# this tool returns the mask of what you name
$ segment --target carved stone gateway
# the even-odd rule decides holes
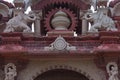
[[[116,23],[120,22],[119,8],[120,3],[114,8],[113,13],[119,13],[116,15],[111,15],[110,7],[106,5],[107,0],[26,0],[31,2],[24,3],[24,0],[16,0],[14,2],[15,6],[10,7],[9,3],[6,4],[4,0],[0,0],[0,6],[5,5],[6,12],[1,6],[0,11],[7,13],[11,9],[11,16],[5,16],[0,12],[0,51],[0,70],[4,70],[0,72],[0,80],[81,80],[119,80],[120,74],[119,70],[120,66],[120,31],[119,24],[116,28]],[[26,5],[30,5],[31,9],[34,12],[28,14],[24,14]],[[93,1],[95,8],[96,6],[96,11],[93,13],[88,11],[92,6],[92,1]],[[71,72],[79,73],[78,78]],[[87,19],[83,19],[84,14]],[[89,22],[93,26],[89,27]],[[1,77],[1,73],[3,73],[3,78]],[[89,29],[92,32],[94,33],[89,33]],[[32,21],[34,23],[31,28]],[[1,31],[1,27],[4,27],[2,30]],[[5,27],[4,33],[2,32]],[[81,77],[85,76],[86,78]],[[115,10],[119,10],[118,12]],[[40,77],[36,77],[40,75]],[[32,28],[32,33],[31,31]]]

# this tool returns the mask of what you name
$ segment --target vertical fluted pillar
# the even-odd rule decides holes
[[[88,25],[87,20],[84,20],[83,18],[82,23],[82,33],[83,35],[87,33],[88,29]]]
[[[42,15],[42,11],[38,11],[40,12],[36,12],[36,19],[34,24],[35,28],[34,26],[35,34],[41,36],[41,23]]]

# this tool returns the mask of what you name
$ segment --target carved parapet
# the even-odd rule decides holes
[[[100,39],[104,45],[106,42],[106,44],[110,43],[108,44],[115,43],[119,43],[119,36],[120,32],[118,31],[114,32],[110,31],[106,32],[107,31],[103,31],[99,33],[100,37]]]

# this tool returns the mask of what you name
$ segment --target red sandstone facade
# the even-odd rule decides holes
[[[13,63],[16,67],[17,75],[14,80],[45,80],[53,79],[60,80],[60,79],[67,80],[107,80],[110,78],[109,77],[108,73],[106,69],[107,64],[112,62],[116,63],[118,67],[118,71],[119,71],[120,61],[120,30],[119,32],[120,22],[120,14],[118,13],[113,12],[113,16],[110,17],[116,21],[116,25],[118,29],[119,30],[114,32],[112,31],[101,31],[97,33],[93,34],[94,33],[90,34],[85,30],[84,29],[83,22],[80,17],[80,12],[86,12],[86,10],[90,8],[90,3],[86,0],[87,1],[81,0],[39,0],[35,2],[33,0],[32,9],[36,14],[39,14],[39,12],[42,12],[42,16],[40,15],[38,19],[40,23],[38,28],[36,28],[34,33],[26,33],[18,32],[4,33],[2,32],[5,27],[5,22],[6,22],[14,15],[8,16],[4,16],[0,13],[2,15],[0,19],[0,24],[1,29],[0,38],[0,64],[1,76],[1,80],[4,80],[5,76],[4,73],[4,69],[5,65],[9,63]],[[72,23],[70,25],[67,31],[56,31],[51,25],[50,21],[54,14],[59,11],[60,10],[61,10],[67,14],[71,20]],[[43,48],[50,46],[50,44],[54,42],[59,35],[61,35],[65,40],[67,42],[72,45],[76,47],[76,50],[51,50],[53,51],[46,50]],[[119,8],[119,0],[116,4],[116,2],[112,2],[110,3],[110,7],[116,8],[114,10],[119,12],[118,6]],[[4,4],[9,7],[9,9],[13,8],[14,10],[14,6],[6,2],[2,1],[0,1],[1,4]],[[75,31],[76,32],[78,36],[73,36],[73,31]],[[75,79],[76,76],[71,76],[76,73],[78,77]],[[62,79],[60,75],[64,76],[63,77]],[[69,78],[67,77],[65,76],[69,76]],[[67,73],[72,73],[70,74]],[[54,76],[52,77],[49,76]]]

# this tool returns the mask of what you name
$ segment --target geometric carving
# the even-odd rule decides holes
[[[44,49],[49,51],[50,50],[56,50],[60,51],[69,50],[76,50],[76,47],[72,46],[68,43],[67,43],[63,37],[60,36],[58,37],[57,38],[52,44],[51,43],[49,47],[45,47]]]

